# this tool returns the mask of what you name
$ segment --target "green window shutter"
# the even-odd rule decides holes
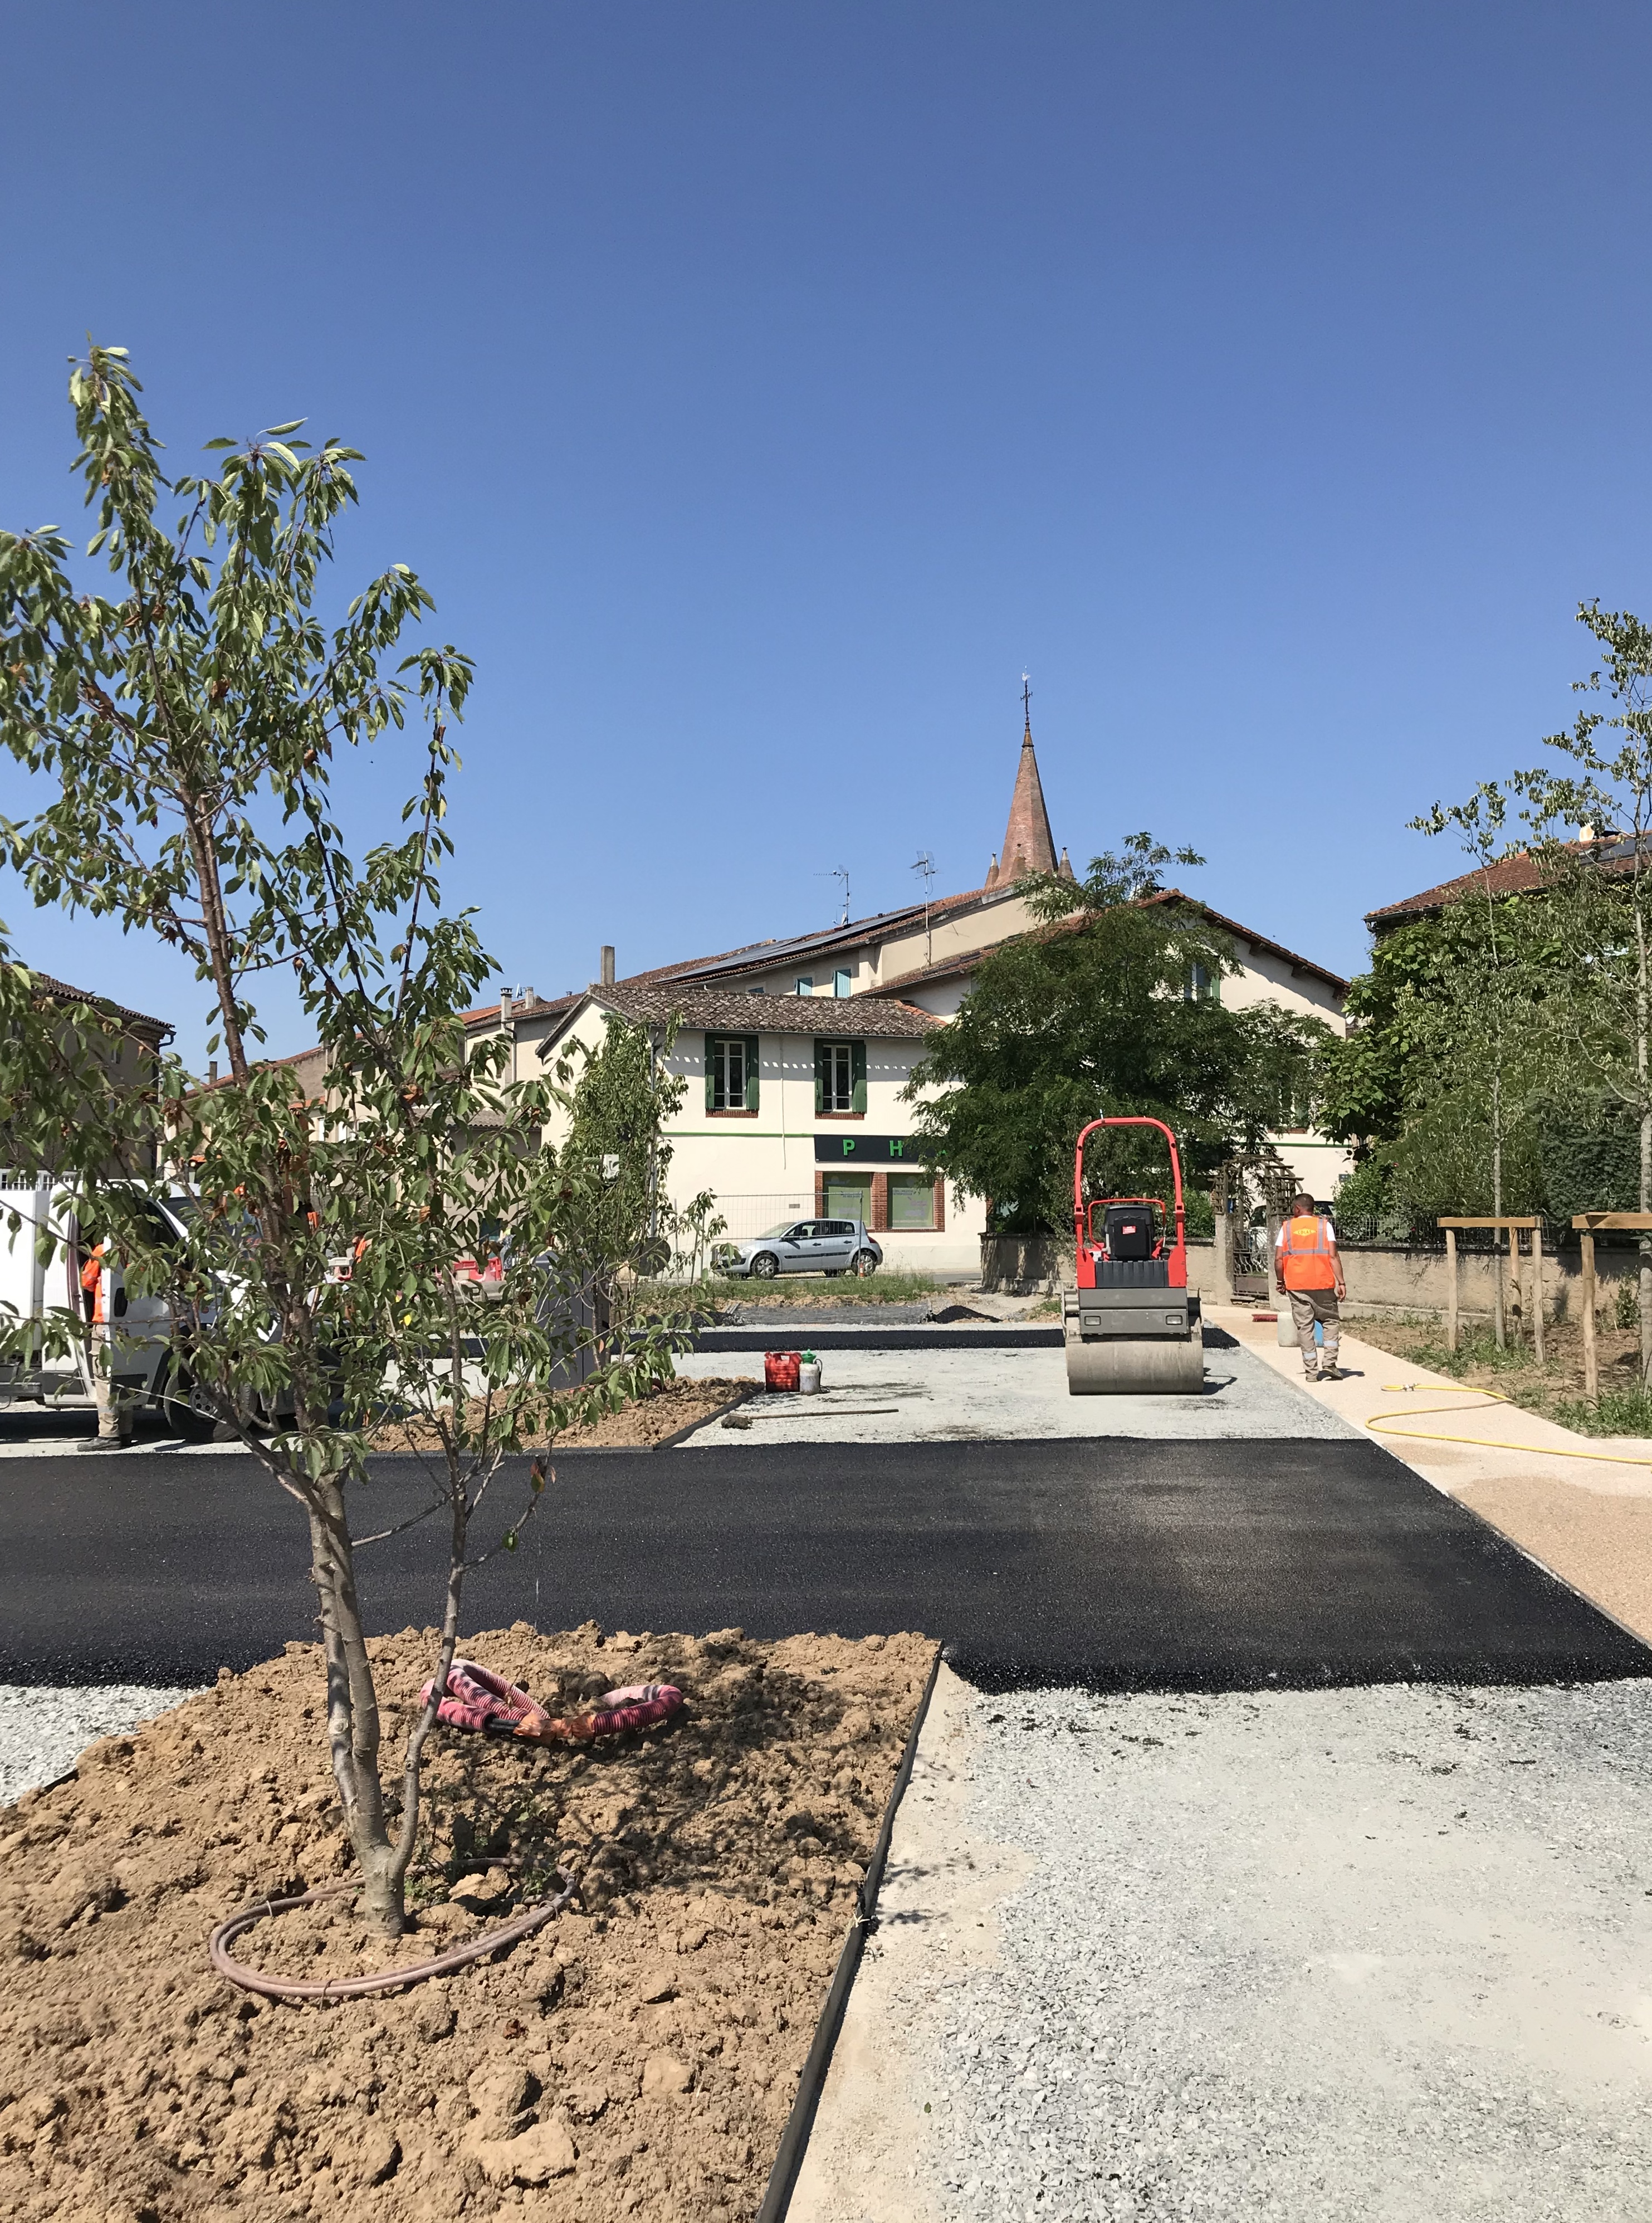
[[[814,1108],[817,1118],[823,1113],[825,1107],[826,1056],[823,1045],[817,1040],[814,1045]]]
[[[747,1111],[756,1112],[759,1108],[759,1036],[753,1035],[745,1037],[745,1090],[744,1106]]]
[[[856,1042],[851,1045],[852,1061],[852,1107],[855,1112],[864,1115],[867,1107],[866,1053],[864,1042]]]
[[[714,1037],[709,1032],[704,1036],[705,1106],[707,1114],[715,1109],[714,1058]]]

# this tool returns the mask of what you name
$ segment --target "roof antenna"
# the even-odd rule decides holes
[[[925,891],[926,969],[932,962],[930,904],[935,867],[932,853],[926,850],[920,854],[911,869],[923,878]]]
[[[837,923],[841,926],[850,923],[850,874],[847,869],[839,867],[813,875],[816,877],[831,877],[841,883],[842,916]]]

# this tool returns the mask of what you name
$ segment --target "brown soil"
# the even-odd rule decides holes
[[[424,1959],[540,1896],[555,1865],[581,1878],[582,1901],[499,1958],[396,1993],[311,2008],[261,2002],[210,1972],[207,1931],[239,1905],[340,1877],[349,1867],[323,1741],[320,1654],[305,1645],[85,1755],[77,1778],[0,1813],[0,2210],[27,2223],[276,2223],[305,2216],[403,2223],[528,2212],[558,2222],[728,2223],[755,2213],[933,1651],[920,1636],[784,1639],[540,1634],[522,1623],[466,1640],[466,1649],[546,1698],[565,1703],[593,1682],[678,1681],[689,1703],[672,1724],[585,1751],[531,1748],[438,1730],[427,1754],[428,1804],[415,1930],[391,1945],[362,1934],[347,1899],[261,1922],[235,1949],[249,1966],[338,1974]],[[435,1636],[411,1629],[373,1645],[388,1743],[405,1729]],[[461,1872],[457,1855],[501,1865]]]
[[[696,1380],[680,1379],[662,1385],[644,1398],[592,1421],[565,1429],[550,1439],[556,1450],[653,1446],[716,1414],[750,1393],[751,1382],[706,1376]],[[437,1432],[424,1419],[411,1419],[381,1424],[370,1436],[371,1448],[381,1452],[430,1451],[441,1448]],[[472,1407],[473,1424],[480,1427],[483,1413],[479,1401]]]

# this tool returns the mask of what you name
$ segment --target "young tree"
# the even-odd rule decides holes
[[[447,1527],[446,1598],[434,1675],[438,1695],[452,1659],[477,1505],[568,1377],[571,1339],[549,1272],[566,1204],[554,1158],[536,1146],[551,1099],[547,1081],[512,1082],[501,1044],[468,1045],[460,1018],[493,971],[469,916],[441,910],[450,722],[463,710],[471,665],[450,646],[397,653],[432,601],[410,569],[393,565],[329,625],[321,605],[336,520],[355,496],[353,450],[330,438],[312,452],[291,423],[223,454],[215,475],[166,479],[124,350],[94,348],[69,383],[95,536],[117,584],[107,596],[76,586],[62,532],[0,533],[0,739],[52,798],[31,818],[3,827],[7,852],[34,902],[112,918],[187,955],[205,987],[227,1080],[201,1090],[173,1059],[152,1091],[100,1086],[94,1057],[17,967],[5,969],[8,1032],[0,1057],[14,1142],[62,1181],[61,1209],[106,1239],[133,1287],[168,1294],[185,1369],[170,1394],[229,1425],[305,1518],[326,1677],[326,1739],[370,1918],[397,1931],[419,1817],[419,1760],[436,1700],[413,1726],[394,1793],[381,1782],[380,1715],[356,1588],[354,1502],[364,1495],[366,1430],[386,1398],[425,1416],[440,1442],[418,1502],[394,1526],[436,1514]],[[362,851],[338,826],[330,782],[341,754],[387,743],[411,721],[423,727],[418,779],[397,838]],[[258,982],[286,970],[327,1060],[323,1099],[303,1101],[286,1067],[259,1059]],[[144,1180],[116,1175],[154,1146],[171,1166],[187,1239],[161,1228]],[[504,1280],[485,1300],[451,1269],[495,1244]],[[512,1519],[493,1548],[514,1546]]]
[[[1605,611],[1597,601],[1580,607],[1577,615],[1603,651],[1603,664],[1573,690],[1607,697],[1614,707],[1581,712],[1570,730],[1545,737],[1543,745],[1562,761],[1518,774],[1513,784],[1524,798],[1559,930],[1587,973],[1590,991],[1567,1016],[1570,1036],[1603,1093],[1625,1106],[1640,1126],[1639,1212],[1652,1212],[1652,629],[1631,613]],[[1643,1380],[1652,1389],[1652,1230],[1639,1236],[1641,1351]]]
[[[1190,851],[1171,852],[1144,834],[1129,838],[1121,854],[1097,857],[1080,886],[1052,877],[1035,879],[1028,891],[1047,923],[987,958],[956,1021],[936,1034],[906,1093],[917,1105],[925,1160],[966,1192],[990,1199],[1000,1226],[1029,1230],[1063,1225],[1071,1215],[1072,1150],[1079,1128],[1102,1112],[1149,1113],[1176,1131],[1190,1185],[1206,1184],[1234,1152],[1257,1149],[1267,1131],[1286,1123],[1303,1087],[1320,1024],[1266,1004],[1235,1011],[1220,1001],[1219,981],[1239,969],[1230,945],[1197,906],[1162,889],[1163,867],[1200,861]],[[1162,1156],[1134,1132],[1107,1137],[1093,1160],[1096,1176],[1111,1187],[1163,1177]]]

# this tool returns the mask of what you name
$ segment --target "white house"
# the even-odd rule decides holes
[[[753,989],[644,987],[627,982],[523,1011],[514,1020],[518,1074],[531,1057],[545,1067],[575,1042],[599,1049],[610,1013],[649,1027],[666,1070],[688,1082],[682,1107],[668,1131],[675,1152],[668,1181],[679,1206],[706,1189],[713,1193],[730,1237],[755,1236],[781,1219],[809,1214],[861,1219],[876,1232],[888,1263],[939,1273],[972,1271],[977,1264],[985,1211],[921,1169],[912,1148],[915,1106],[900,1099],[927,1040],[942,1022],[896,999],[830,999]]]
[[[670,1189],[678,1206],[709,1189],[732,1237],[753,1236],[784,1217],[811,1212],[864,1219],[892,1263],[948,1274],[976,1269],[985,1206],[927,1177],[910,1160],[915,1106],[899,1100],[928,1036],[958,1013],[984,956],[1042,924],[1030,911],[1022,884],[1028,872],[1072,872],[1052,843],[1029,726],[1024,734],[1004,841],[980,888],[801,935],[769,940],[614,980],[612,950],[604,949],[600,981],[551,1001],[522,990],[467,1017],[474,1033],[511,1029],[521,1074],[575,1038],[597,1048],[610,1011],[648,1023],[662,1043],[674,1014],[679,1029],[666,1062],[689,1084],[673,1139]],[[1216,995],[1235,1007],[1267,1000],[1341,1026],[1346,980],[1253,929],[1200,906],[1233,944],[1239,970],[1215,982],[1190,982],[1189,993]],[[1301,1127],[1269,1138],[1306,1188],[1329,1198],[1349,1164],[1348,1152]],[[1157,900],[1196,902],[1171,890]]]

